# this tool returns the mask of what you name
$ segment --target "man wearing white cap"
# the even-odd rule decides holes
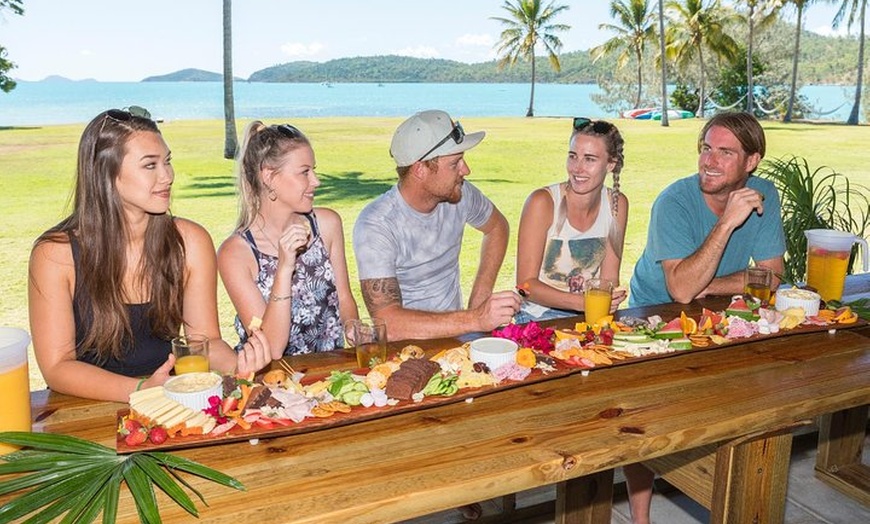
[[[363,298],[370,315],[385,319],[389,340],[434,338],[490,330],[509,322],[521,305],[514,291],[492,292],[508,243],[509,227],[506,219],[490,200],[465,179],[470,170],[464,159],[464,152],[478,144],[486,133],[482,131],[468,134],[443,111],[430,110],[417,113],[399,125],[393,136],[390,152],[397,165],[398,183],[363,209],[356,222],[353,233],[353,242]],[[460,280],[459,255],[466,223],[483,233],[479,266],[466,309],[463,308]]]

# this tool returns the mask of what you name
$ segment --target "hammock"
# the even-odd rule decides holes
[[[742,102],[746,97],[746,93],[736,102],[728,106],[721,106],[717,104],[708,96],[706,97],[707,103],[708,103],[718,110],[723,111],[732,109],[742,103]]]
[[[759,100],[755,99],[754,101],[757,108],[764,114],[769,115],[776,113],[781,112],[783,106],[785,102],[783,102],[776,106],[772,109],[768,109],[764,108]]]
[[[811,114],[819,117],[824,116],[830,115],[838,111],[849,103],[850,102],[843,102],[843,103],[834,109],[829,111],[824,112],[818,111],[807,111],[808,114]]]

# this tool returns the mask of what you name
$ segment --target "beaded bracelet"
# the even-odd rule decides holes
[[[147,379],[148,378],[141,378],[138,382],[136,386],[135,391],[139,391],[141,388],[143,384]]]
[[[275,302],[281,301],[288,300],[292,298],[292,293],[284,296],[277,296],[271,293],[270,292],[269,299],[270,301]]]

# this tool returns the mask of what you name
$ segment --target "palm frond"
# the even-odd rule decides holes
[[[115,522],[117,513],[120,487],[123,480],[132,494],[141,522],[157,524],[161,522],[154,490],[154,484],[194,517],[198,515],[196,507],[181,486],[188,487],[204,504],[206,499],[177,473],[186,472],[234,489],[245,490],[244,485],[234,478],[193,461],[162,452],[148,452],[119,456],[112,448],[66,435],[20,432],[0,432],[0,442],[27,448],[0,457],[0,475],[14,475],[9,479],[0,481],[0,495],[25,491],[20,495],[0,507],[0,523],[28,517],[27,523],[53,522],[62,516],[61,523],[91,523],[102,512],[104,524]]]

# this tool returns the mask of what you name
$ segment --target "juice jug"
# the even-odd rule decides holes
[[[0,431],[31,431],[31,416],[27,348],[31,339],[26,331],[18,328],[0,327],[0,389],[3,393],[4,399],[3,415],[0,419]],[[16,450],[18,448],[5,444],[0,444],[0,456]]]
[[[841,299],[852,246],[856,243],[862,244],[863,271],[868,272],[868,246],[866,240],[852,233],[823,229],[805,230],[807,241],[807,285],[816,289],[824,301]]]

